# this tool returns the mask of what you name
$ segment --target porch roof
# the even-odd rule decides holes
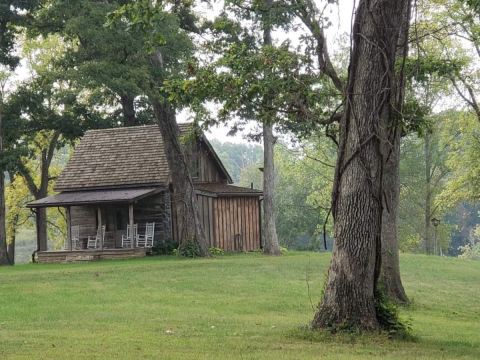
[[[149,187],[147,188],[130,188],[122,189],[96,190],[64,192],[34,201],[26,205],[30,208],[53,207],[60,207],[74,205],[83,205],[105,203],[129,203],[147,197],[165,189],[161,187]]]
[[[197,191],[206,195],[215,196],[213,197],[222,196],[228,197],[241,196],[248,196],[259,197],[263,195],[263,192],[260,190],[249,188],[220,183],[198,183],[194,185],[194,186]]]

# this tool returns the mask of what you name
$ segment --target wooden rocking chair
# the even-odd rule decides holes
[[[106,226],[104,225],[97,229],[97,234],[94,236],[88,236],[87,245],[87,249],[95,249],[99,247],[100,241],[104,244]]]
[[[136,238],[137,246],[138,247],[142,247],[149,248],[153,247],[154,237],[155,224],[154,222],[152,223],[146,223],[146,225],[145,234],[143,235],[138,234]]]
[[[132,230],[130,225],[127,225],[127,233],[126,235],[122,235],[122,248],[130,248],[132,244],[132,240],[133,242],[137,237],[137,232],[138,226],[139,225],[135,224],[133,226],[133,233],[132,235]]]

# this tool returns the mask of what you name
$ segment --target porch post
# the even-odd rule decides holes
[[[131,231],[131,238],[132,236],[131,243],[131,248],[133,249],[135,246],[135,241],[136,239],[134,237],[134,227],[133,229],[134,223],[134,218],[133,207],[133,203],[129,203],[129,223]]]
[[[41,231],[41,224],[45,223],[46,221],[46,209],[44,208],[37,208],[36,211],[36,219],[37,241],[37,245],[38,251],[46,251],[48,250],[47,235],[44,231]]]
[[[72,243],[71,224],[71,217],[70,206],[68,206],[64,209],[66,209],[66,216],[67,234],[67,249],[65,250],[72,251]]]
[[[98,230],[96,231],[100,231],[100,250],[103,250],[104,244],[103,245],[102,223],[101,208],[99,207],[97,207],[97,212]]]

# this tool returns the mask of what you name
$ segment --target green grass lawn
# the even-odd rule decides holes
[[[480,359],[480,263],[466,260],[409,255],[402,256],[402,272],[406,289],[413,302],[411,308],[402,310],[402,316],[411,320],[416,341],[388,340],[385,336],[339,337],[323,337],[323,341],[309,341],[293,335],[298,328],[311,320],[313,313],[305,279],[308,273],[311,299],[316,305],[329,260],[329,254],[303,253],[290,253],[277,259],[256,254],[227,256],[212,259],[187,260],[170,257],[153,257],[135,260],[59,265],[25,265],[0,269],[0,359]]]

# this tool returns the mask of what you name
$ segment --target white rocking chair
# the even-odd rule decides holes
[[[99,247],[100,241],[104,244],[106,226],[104,225],[97,229],[97,234],[94,236],[88,236],[87,245],[87,249],[95,249]]]
[[[154,222],[152,223],[146,223],[146,225],[145,234],[143,235],[138,234],[136,238],[137,246],[138,247],[142,247],[149,248],[153,247],[154,237],[155,224]]]
[[[76,250],[80,248],[80,241],[79,230],[80,226],[78,225],[76,225],[71,227],[71,238],[72,250]]]
[[[130,248],[132,244],[132,240],[133,242],[137,237],[137,232],[138,226],[139,225],[135,224],[133,226],[133,233],[132,235],[132,230],[130,225],[127,225],[127,233],[126,235],[122,235],[122,248]]]

